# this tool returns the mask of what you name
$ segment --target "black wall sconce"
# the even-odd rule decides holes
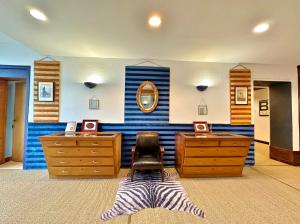
[[[200,85],[196,86],[197,90],[202,92],[203,91],[204,91],[209,87],[206,85]]]
[[[96,87],[97,85],[97,83],[91,82],[84,82],[84,84],[86,87],[91,89],[92,88]]]

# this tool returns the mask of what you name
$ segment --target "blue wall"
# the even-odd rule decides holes
[[[160,133],[160,143],[165,146],[165,165],[170,166],[175,166],[175,132],[189,132],[193,131],[193,124],[169,124],[169,88],[170,72],[169,68],[159,67],[126,66],[125,87],[125,124],[120,124],[102,123],[98,130],[105,131],[116,131],[122,133],[122,167],[129,167],[131,162],[131,148],[135,143],[135,136],[138,131],[155,131]],[[30,123],[28,130],[28,142],[24,157],[24,169],[37,169],[46,168],[46,164],[40,142],[38,140],[38,136],[50,134],[51,133],[64,131],[66,123]],[[151,113],[144,113],[140,111],[136,103],[135,96],[138,87],[142,81],[153,81],[159,90],[159,100],[157,109]],[[214,124],[212,126],[213,131],[227,131],[252,137],[254,137],[254,125],[244,125]],[[254,165],[254,146],[252,142],[245,164],[248,165]],[[77,128],[80,130],[80,123]]]
[[[126,66],[125,83],[125,123],[128,124],[152,123],[159,124],[169,124],[169,100],[170,78],[170,69],[163,67],[154,67],[132,66]],[[143,81],[152,81],[156,86],[158,90],[159,94],[159,100],[156,109],[151,113],[145,113],[140,110],[136,102],[136,93],[139,86]]]
[[[100,125],[99,130],[104,131],[117,131],[122,133],[122,167],[129,167],[131,160],[131,148],[135,143],[136,132],[141,131],[156,131],[160,133],[160,143],[165,146],[165,165],[171,166],[175,166],[175,133],[185,131],[193,131],[193,124],[147,124],[149,125],[141,124],[114,124],[106,123]],[[67,123],[29,123],[28,136],[28,141],[24,158],[24,169],[39,169],[46,168],[46,165],[41,145],[37,137],[57,132],[63,132]],[[212,127],[213,131],[224,131],[254,137],[254,125],[234,125],[234,126],[226,124],[213,124]],[[248,165],[254,165],[254,145],[252,142],[245,164]],[[78,130],[80,130],[80,123],[78,126]]]

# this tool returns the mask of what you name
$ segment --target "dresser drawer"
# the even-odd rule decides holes
[[[101,167],[48,167],[49,173],[50,175],[57,176],[70,176],[74,175],[85,176],[113,176],[114,174],[114,167],[112,166],[105,166]]]
[[[112,157],[104,157],[86,158],[67,158],[61,157],[63,158],[52,157],[48,157],[47,160],[48,166],[102,166],[109,165],[113,166],[114,165],[114,161]]]
[[[200,146],[217,146],[219,145],[219,141],[215,141],[211,140],[207,141],[206,140],[204,141],[198,140],[200,141],[187,141],[185,142],[185,146],[191,147]]]
[[[244,164],[245,157],[226,158],[226,157],[224,158],[186,158],[185,157],[183,166],[238,166],[243,166]]]
[[[44,151],[47,157],[69,157],[94,156],[113,156],[113,148],[104,147],[102,148],[79,148],[73,147],[75,148],[44,148]]]
[[[196,148],[190,147],[186,147],[185,150],[185,157],[210,157],[229,156],[246,156],[248,152],[248,147],[200,147]]]
[[[56,147],[71,146],[76,146],[76,141],[74,140],[46,140],[48,141],[44,141],[42,142],[43,146],[50,147]]]
[[[81,140],[83,141],[77,141],[78,146],[85,146],[96,147],[100,147],[113,146],[113,142],[111,141],[105,141],[93,140],[95,141],[91,140],[87,140],[89,141]]]
[[[234,166],[232,167],[183,167],[183,173],[182,171],[183,176],[191,176],[195,177],[200,176],[241,176],[242,174],[243,166]]]
[[[248,141],[240,140],[242,141],[236,140],[224,140],[220,141],[220,146],[249,146],[250,144],[250,142]]]

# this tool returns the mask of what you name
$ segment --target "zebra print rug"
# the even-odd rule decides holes
[[[205,213],[199,208],[189,199],[185,190],[179,181],[175,181],[176,175],[165,172],[165,181],[161,183],[161,177],[159,172],[152,172],[136,172],[134,176],[134,180],[132,183],[130,179],[130,174],[122,181],[120,182],[114,205],[111,209],[101,215],[101,220],[105,221],[117,216],[124,215],[130,215],[146,208],[165,208],[172,211],[182,211],[191,213],[196,216],[203,218],[205,217]]]

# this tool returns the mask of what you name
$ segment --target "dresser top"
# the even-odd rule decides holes
[[[177,135],[180,135],[188,139],[242,139],[240,140],[245,139],[252,140],[253,138],[247,136],[234,134],[229,132],[214,132],[204,133],[186,132],[178,132]]]
[[[42,140],[61,139],[83,139],[87,140],[92,139],[111,139],[116,137],[119,135],[121,135],[121,133],[117,132],[77,132],[73,133],[59,132],[60,133],[55,133],[38,137]]]

